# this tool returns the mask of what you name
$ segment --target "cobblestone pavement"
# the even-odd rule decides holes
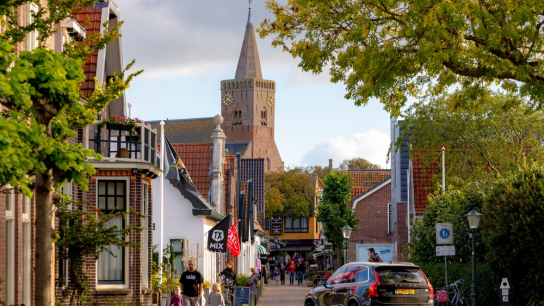
[[[286,285],[276,285],[276,281],[271,281],[269,280],[261,297],[258,302],[258,306],[304,306],[304,299],[306,295],[312,288],[307,286],[305,280],[303,286],[296,285],[296,280],[294,285],[288,285],[289,281],[287,278]]]

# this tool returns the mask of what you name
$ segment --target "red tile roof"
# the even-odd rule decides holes
[[[377,184],[383,182],[387,178],[391,177],[391,172],[389,169],[385,169],[375,170],[370,169],[366,170],[341,170],[340,173],[349,173],[353,185],[352,194],[352,199],[371,188]]]
[[[210,170],[212,159],[212,147],[208,144],[172,144],[174,149],[181,159],[190,175],[197,190],[209,201],[209,197],[208,193],[210,188]],[[160,152],[160,144],[158,144],[157,148]]]
[[[85,28],[87,37],[100,31],[101,23],[101,19],[102,9],[94,9],[90,7],[85,8],[81,8],[76,12],[73,13],[75,19],[81,26]],[[87,80],[80,85],[80,89],[86,97],[90,97],[93,92],[95,87],[94,78],[96,75],[98,54],[95,51],[84,64],[84,72]],[[85,24],[87,17],[91,23]],[[97,43],[94,41],[93,45]]]
[[[425,211],[428,204],[428,195],[433,192],[428,190],[433,186],[432,177],[440,173],[440,167],[438,162],[433,162],[429,165],[425,165],[421,160],[417,152],[414,152],[413,157],[413,175],[414,203],[415,210],[416,214],[423,214]]]

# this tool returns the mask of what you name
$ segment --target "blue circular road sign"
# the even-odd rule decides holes
[[[444,228],[439,231],[439,236],[443,239],[447,239],[450,235],[450,231],[448,229]]]

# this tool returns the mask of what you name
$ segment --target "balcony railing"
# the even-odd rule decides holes
[[[143,162],[151,163],[159,168],[159,159],[156,148],[157,146],[157,133],[155,129],[141,123],[137,123],[135,127],[123,125],[115,125],[107,124],[100,128],[95,125],[94,134],[90,136],[89,143],[90,147],[103,156],[103,160],[108,161]]]

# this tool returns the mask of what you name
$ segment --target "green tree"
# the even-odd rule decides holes
[[[342,227],[348,225],[356,231],[358,230],[357,226],[359,222],[350,206],[352,191],[352,184],[348,173],[341,174],[337,171],[331,171],[323,180],[324,185],[322,197],[317,207],[317,221],[321,223],[328,241],[332,243],[333,247],[337,252],[337,262],[336,267],[341,266],[341,251],[343,247],[343,238]]]
[[[502,277],[508,277],[512,290],[516,305],[541,305],[544,300],[544,291],[540,290],[544,285],[544,243],[542,243],[544,236],[544,203],[543,199],[544,189],[544,168],[538,166],[498,180],[492,185],[485,199],[482,212],[482,218],[480,227],[483,239],[488,249],[486,258],[491,266],[499,272]]]
[[[266,218],[270,219],[274,216],[281,216],[293,218],[307,217],[314,204],[315,197],[317,196],[316,189],[312,176],[303,172],[300,168],[292,168],[285,171],[273,171],[265,174],[265,195],[266,205],[265,210]]]
[[[273,36],[272,45],[283,49],[301,60],[299,66],[302,70],[318,74],[328,67],[332,83],[343,82],[347,90],[346,98],[354,100],[356,105],[366,105],[371,97],[377,98],[392,115],[397,116],[409,97],[420,97],[424,93],[432,95],[443,93],[453,86],[462,86],[467,96],[476,95],[483,89],[496,83],[505,90],[530,99],[538,108],[544,103],[544,68],[542,54],[544,43],[543,18],[544,2],[540,0],[515,1],[499,0],[475,1],[461,0],[453,1],[439,0],[431,2],[423,0],[372,0],[358,1],[336,0],[288,0],[286,4],[280,4],[274,0],[267,0],[266,7],[275,15],[273,20],[265,19],[258,31],[261,37]]]
[[[425,102],[416,103],[405,112],[404,121],[400,123],[402,134],[397,141],[396,148],[402,148],[402,143],[406,138],[412,145],[411,156],[417,155],[423,164],[427,166],[440,161],[443,145],[446,150],[446,175],[448,185],[463,181],[485,181],[489,175],[495,178],[509,175],[534,164],[542,164],[544,160],[544,149],[542,145],[542,132],[544,128],[544,110],[531,111],[532,106],[522,99],[510,95],[487,92],[478,99],[470,101],[463,101],[464,96],[457,91],[449,95],[437,97]],[[468,106],[459,108],[459,104],[464,104]]]
[[[365,159],[365,158],[356,157],[349,160],[348,161],[348,170],[352,170],[371,169],[382,169],[380,165],[374,164]],[[339,169],[341,166],[340,164]]]
[[[54,206],[53,200],[58,188],[65,182],[76,182],[82,190],[86,190],[88,181],[86,177],[95,173],[94,168],[85,162],[92,157],[100,160],[101,156],[79,144],[68,143],[68,138],[76,136],[76,130],[91,124],[98,113],[127,89],[133,76],[142,71],[126,76],[124,71],[117,73],[105,84],[97,84],[91,97],[85,99],[79,91],[79,84],[85,80],[83,64],[87,57],[120,36],[118,31],[120,23],[108,32],[89,35],[84,43],[65,44],[66,51],[62,54],[44,48],[46,40],[55,32],[54,25],[71,16],[73,10],[92,5],[94,0],[50,0],[35,13],[31,25],[20,25],[21,18],[15,14],[19,6],[39,0],[11,0],[0,3],[0,15],[6,17],[1,20],[4,30],[0,36],[0,102],[3,107],[0,123],[0,187],[10,186],[7,192],[21,192],[30,197],[36,195],[36,220],[35,305],[51,305],[53,300],[52,264],[54,230],[52,226]],[[23,41],[31,31],[38,31],[41,47],[31,52],[21,52],[17,57],[14,45]]]
[[[91,203],[85,202],[72,203],[68,200],[57,202],[56,213],[59,223],[56,239],[56,244],[58,248],[58,260],[68,260],[69,283],[65,283],[63,276],[57,279],[57,285],[63,288],[63,296],[68,296],[70,305],[86,305],[87,295],[90,291],[89,284],[89,278],[85,272],[84,267],[88,258],[97,259],[101,253],[108,252],[113,256],[109,246],[140,248],[138,244],[125,239],[133,232],[141,232],[144,228],[130,225],[129,226],[126,218],[128,213],[121,211],[104,214]],[[127,226],[123,228],[108,225],[108,222],[115,218],[123,218]],[[143,218],[142,214],[131,210],[130,214],[132,218]]]
[[[443,262],[443,257],[436,257],[436,231],[435,227],[436,223],[453,223],[453,235],[456,252],[455,256],[448,257],[448,262],[456,262],[467,263],[471,262],[472,251],[471,244],[469,237],[470,232],[466,215],[470,211],[474,209],[481,211],[484,199],[484,191],[475,184],[471,184],[457,190],[451,190],[443,194],[434,194],[429,197],[429,203],[421,221],[416,221],[412,228],[412,239],[404,251],[411,255],[409,261],[426,263],[435,262]],[[486,248],[478,235],[477,251],[476,253],[478,262],[485,262]]]

